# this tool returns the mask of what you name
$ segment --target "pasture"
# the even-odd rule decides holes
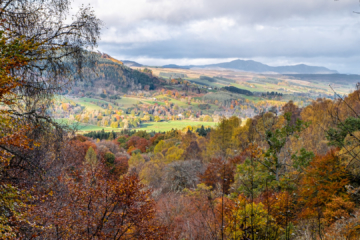
[[[214,127],[218,124],[215,122],[207,122],[195,121],[184,120],[180,121],[170,121],[154,122],[150,122],[142,123],[139,128],[135,128],[131,130],[139,130],[152,131],[159,132],[168,131],[172,129],[176,129],[181,130],[188,126],[199,126],[204,125],[204,127]],[[121,130],[121,128],[115,128],[98,126],[90,124],[86,124],[74,122],[69,123],[68,119],[56,119],[57,122],[63,125],[66,125],[74,129],[79,133],[84,133],[92,131],[99,131],[103,129],[106,131],[114,131],[116,132]]]

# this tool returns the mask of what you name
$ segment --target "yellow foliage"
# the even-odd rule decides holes
[[[166,156],[167,162],[168,163],[179,160],[181,159],[184,152],[184,150],[180,148],[173,146],[174,147],[170,147],[167,152],[165,158]]]
[[[176,139],[169,139],[167,140],[162,140],[155,146],[154,151],[155,155],[156,153],[160,153],[171,147],[175,145],[176,141],[177,142],[179,141]]]
[[[254,235],[255,239],[261,239],[262,234],[267,228],[270,233],[273,229],[276,231],[277,226],[275,225],[270,226],[268,223],[269,221],[274,222],[273,216],[269,215],[265,207],[261,202],[257,204],[248,202],[245,198],[240,195],[235,201],[232,211],[228,214],[225,215],[226,227],[225,229],[227,236],[243,236],[245,226],[252,227],[257,234]]]
[[[142,166],[145,162],[145,160],[140,153],[135,153],[137,154],[133,154],[131,158],[130,158],[128,162],[129,166],[129,168],[137,168],[137,169]]]
[[[208,159],[215,157],[219,157],[221,156],[226,157],[235,155],[235,150],[237,149],[236,142],[234,142],[235,137],[234,132],[235,134],[235,129],[241,127],[241,119],[237,117],[232,117],[228,119],[222,118],[218,125],[210,134],[210,140],[207,146],[207,150],[204,157]]]
[[[163,171],[162,171],[165,165],[161,160],[155,159],[157,160],[152,160],[146,163],[145,164],[139,175],[142,180],[143,183],[147,185],[148,185],[151,183],[160,183],[163,175]]]

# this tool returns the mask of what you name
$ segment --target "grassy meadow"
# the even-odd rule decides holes
[[[204,125],[204,127],[215,127],[217,123],[215,122],[204,122],[198,121],[181,120],[177,121],[170,121],[154,122],[150,122],[142,123],[139,128],[133,128],[139,130],[152,131],[159,132],[168,131],[172,129],[176,129],[181,130],[188,126],[195,126]],[[56,119],[57,122],[63,125],[66,125],[76,130],[77,132],[82,133],[93,131],[99,131],[103,129],[106,131],[120,131],[120,128],[115,128],[98,126],[90,124],[86,124],[75,122],[69,122],[69,119]]]

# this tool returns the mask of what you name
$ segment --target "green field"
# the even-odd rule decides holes
[[[185,121],[174,121],[154,122],[146,123],[142,124],[140,128],[137,128],[137,130],[156,131],[168,131],[172,129],[176,129],[181,130],[186,127],[189,126],[193,126],[202,125],[212,127],[216,126],[218,124],[215,122],[207,122],[193,121],[189,121],[183,120]]]
[[[122,97],[122,98],[115,101],[120,105],[121,108],[125,108],[132,107],[134,105],[139,103],[142,99],[138,98],[125,97]]]
[[[140,127],[135,129],[137,130],[156,131],[156,132],[161,131],[159,132],[168,131],[174,129],[182,130],[184,128],[188,126],[194,126],[203,125],[206,127],[213,127],[217,125],[217,123],[215,122],[208,122],[192,121],[185,120],[181,121],[172,121],[154,122],[142,123]],[[119,128],[115,128],[98,126],[90,124],[77,123],[77,122],[69,124],[68,119],[56,119],[56,123],[57,122],[63,125],[67,125],[71,128],[75,128],[78,132],[80,132],[99,131],[103,129],[106,131],[118,131],[122,130]]]

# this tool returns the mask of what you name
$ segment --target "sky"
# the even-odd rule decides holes
[[[170,64],[187,65],[205,64],[225,62],[237,59],[251,59],[273,66],[303,64],[328,67],[341,73],[353,73],[360,74],[360,14],[353,13],[360,10],[360,0],[220,0],[74,0],[74,9],[83,4],[90,4],[94,9],[96,14],[104,23],[101,39],[98,46],[99,51],[104,52],[118,59],[134,61],[152,66]]]

